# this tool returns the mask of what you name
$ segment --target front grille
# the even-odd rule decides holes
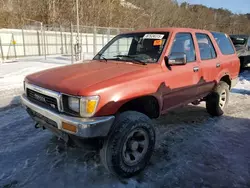
[[[58,108],[57,99],[53,97],[42,94],[28,88],[27,89],[27,98],[31,101],[39,105],[53,110],[58,111]]]

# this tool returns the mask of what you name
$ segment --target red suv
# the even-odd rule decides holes
[[[229,100],[229,90],[236,84],[240,66],[240,62],[230,39],[226,34],[201,30],[182,28],[163,28],[159,29],[147,29],[121,34],[112,39],[91,61],[47,70],[27,76],[24,83],[25,91],[22,101],[28,112],[37,123],[36,127],[49,129],[62,139],[76,143],[83,141],[89,141],[98,140],[100,144],[100,156],[106,168],[114,174],[124,177],[129,177],[142,170],[148,162],[152,154],[155,144],[155,136],[154,126],[151,119],[156,118],[174,108],[191,103],[196,104],[205,100],[207,111],[213,116],[219,116],[223,114]]]

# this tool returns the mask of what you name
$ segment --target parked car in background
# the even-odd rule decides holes
[[[248,35],[230,35],[230,37],[236,49],[238,57],[240,58],[241,68],[242,69],[249,67],[250,67],[250,36]]]
[[[32,74],[25,78],[24,86],[25,92],[21,98],[24,105],[30,115],[37,123],[36,128],[44,128],[53,132],[59,137],[67,141],[87,141],[99,140],[100,157],[105,167],[113,174],[124,177],[129,177],[139,172],[145,168],[149,161],[154,149],[156,136],[152,119],[156,118],[172,109],[191,103],[196,105],[203,101],[206,102],[206,109],[211,116],[222,116],[229,101],[230,90],[237,83],[240,63],[230,39],[226,34],[201,30],[182,28],[161,28],[159,29],[147,29],[121,34],[113,38],[91,61],[47,70]]]

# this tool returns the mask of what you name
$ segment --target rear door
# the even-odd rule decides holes
[[[217,76],[221,70],[221,62],[219,57],[218,59],[218,55],[213,44],[209,35],[205,33],[196,33],[196,40],[198,44],[198,48],[199,54],[198,60],[200,63],[200,65],[202,77],[201,81],[199,82],[198,93],[199,96],[207,95],[212,90],[215,85]]]
[[[221,71],[220,74],[218,74],[216,78],[218,80],[219,79],[226,74],[228,74],[232,79],[237,77],[239,73],[239,60],[232,43],[228,35],[224,34],[225,33],[212,32],[212,34],[215,40],[215,44],[217,44],[217,50],[220,57],[221,64],[220,67]]]
[[[165,85],[167,88],[163,93],[163,112],[174,107],[191,102],[192,102],[196,99],[197,91],[197,84],[200,80],[201,76],[199,69],[199,65],[196,59],[196,54],[194,45],[193,36],[191,33],[184,33],[180,32],[175,35],[174,39],[169,55],[176,53],[185,53],[187,57],[187,65],[179,65],[171,66],[171,70],[166,72]]]

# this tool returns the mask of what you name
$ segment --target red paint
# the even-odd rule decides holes
[[[207,95],[226,73],[232,79],[237,78],[239,71],[239,60],[236,54],[225,56],[221,53],[211,33],[207,31],[201,30],[182,28],[162,28],[158,29],[150,29],[135,31],[136,32],[169,32],[170,34],[166,45],[162,55],[158,62],[154,64],[140,65],[123,62],[110,61],[106,62],[93,60],[88,63],[78,64],[46,70],[27,76],[26,81],[45,88],[67,94],[83,96],[100,95],[100,101],[98,105],[96,116],[115,114],[122,105],[132,99],[142,96],[152,95],[156,97],[159,102],[161,113],[165,113],[169,109],[193,101],[202,96]],[[195,62],[189,63],[185,65],[173,66],[171,71],[165,66],[164,57],[170,53],[171,47],[176,34],[180,32],[191,33],[193,37],[197,57]],[[209,36],[213,43],[217,54],[217,58],[212,60],[202,61],[200,58],[199,50],[196,38],[194,33],[203,33]],[[199,72],[193,72],[193,67],[199,67]],[[221,65],[220,69],[215,67],[219,61]]]

